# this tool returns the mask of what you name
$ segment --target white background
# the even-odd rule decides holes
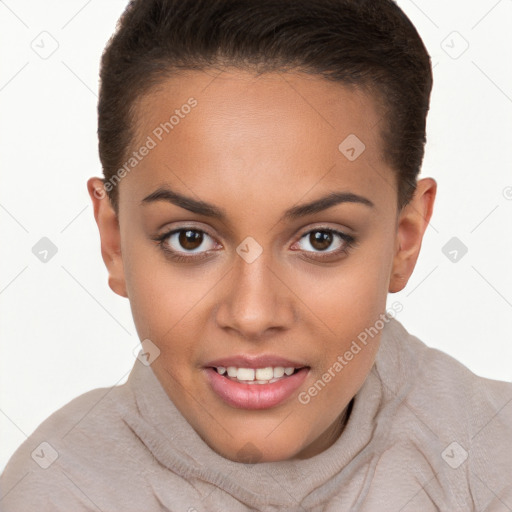
[[[86,187],[87,177],[102,174],[97,152],[96,109],[100,55],[127,0],[9,1],[0,2],[0,104],[0,160],[1,164],[0,219],[2,233],[0,277],[1,337],[0,356],[0,471],[19,444],[49,415],[75,397],[91,389],[123,383],[134,362],[133,348],[139,344],[127,300],[116,296],[107,286],[107,274],[100,256],[99,239]],[[455,357],[479,376],[511,381],[512,341],[512,77],[512,0],[399,0],[399,4],[417,28],[431,56],[434,68],[434,86],[428,122],[428,139],[422,175],[436,178],[439,193],[414,274],[403,292],[388,295],[388,305],[399,299],[405,309],[397,316],[407,330],[427,343]],[[58,252],[47,264],[37,260],[31,249],[42,237],[47,237],[57,246]],[[455,235],[468,247],[468,253],[455,264],[444,255],[441,248]],[[43,36],[46,50],[57,44],[57,50],[45,60],[32,49]]]

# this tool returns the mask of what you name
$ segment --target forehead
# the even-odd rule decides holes
[[[154,146],[138,165],[140,172],[132,172],[127,183],[140,196],[146,195],[162,184],[173,184],[186,193],[191,191],[214,200],[217,194],[225,198],[231,191],[232,199],[240,198],[240,190],[254,195],[257,190],[272,190],[272,200],[284,196],[298,200],[309,192],[312,197],[333,189],[350,191],[370,198],[377,205],[392,202],[396,193],[393,172],[383,162],[379,110],[374,98],[359,89],[302,73],[266,73],[261,75],[239,70],[217,71],[187,71],[165,80],[138,101],[136,111],[136,139],[132,146],[135,151],[151,137]]]

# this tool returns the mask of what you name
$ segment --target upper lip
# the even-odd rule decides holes
[[[289,367],[300,368],[308,366],[299,361],[294,361],[277,355],[267,354],[257,356],[243,355],[237,355],[220,358],[211,361],[206,364],[205,367],[227,367],[232,366],[240,368],[249,368],[282,367],[287,368]]]

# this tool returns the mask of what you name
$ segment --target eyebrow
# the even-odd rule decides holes
[[[226,211],[212,204],[183,195],[166,187],[160,187],[146,197],[141,202],[142,205],[160,201],[165,201],[190,211],[197,214],[217,219],[225,222],[227,219]],[[320,212],[339,204],[346,203],[358,203],[371,208],[375,206],[373,202],[362,196],[349,192],[331,192],[330,194],[310,202],[292,207],[284,212],[280,220],[292,220],[310,215]]]

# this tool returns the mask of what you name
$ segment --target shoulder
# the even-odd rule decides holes
[[[455,358],[440,350],[434,348],[408,332],[400,322],[392,320],[385,338],[386,346],[379,375],[387,392],[387,403],[394,413],[390,425],[391,439],[398,445],[406,448],[414,460],[425,460],[433,470],[433,478],[439,480],[439,486],[451,493],[467,493],[477,510],[484,509],[498,496],[502,499],[505,494],[512,495],[509,477],[512,470],[512,383],[478,376]]]
[[[395,372],[391,380],[398,380],[400,385],[411,392],[432,398],[432,403],[455,407],[468,413],[460,416],[461,420],[469,420],[473,419],[475,428],[480,425],[482,419],[479,415],[485,413],[495,413],[505,408],[503,419],[509,422],[509,427],[512,428],[511,416],[512,410],[507,404],[512,405],[512,382],[503,381],[485,378],[477,375],[459,361],[443,351],[429,346],[427,342],[408,332],[404,326],[395,319],[391,319],[387,333],[387,359],[386,364],[390,365],[389,360],[392,359]],[[439,415],[442,411],[437,409],[435,415]],[[468,405],[472,406],[472,410],[467,410]]]
[[[9,511],[33,510],[37,503],[37,510],[89,510],[95,508],[84,490],[84,486],[94,485],[98,474],[116,476],[120,466],[133,464],[128,454],[135,452],[140,442],[123,421],[123,409],[133,407],[125,385],[106,388],[97,388],[75,398],[45,419],[18,448],[9,460],[0,478],[0,493],[2,510]]]

